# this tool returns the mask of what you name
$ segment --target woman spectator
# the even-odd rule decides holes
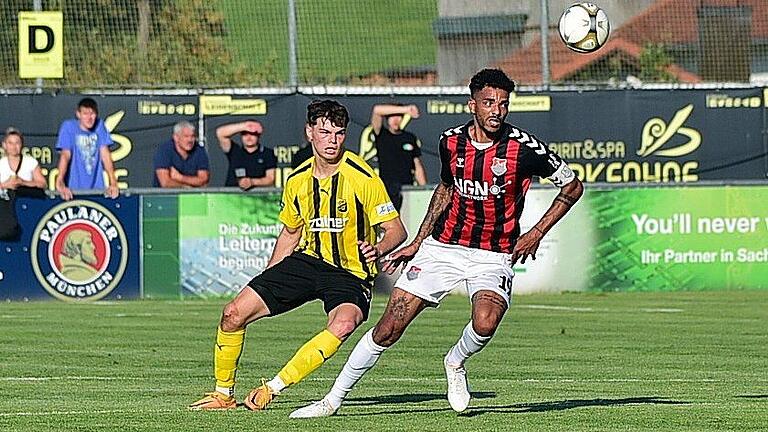
[[[5,155],[0,161],[0,189],[17,190],[19,187],[46,188],[46,181],[37,160],[30,156],[25,156],[22,154],[23,142],[23,136],[19,130],[12,127],[6,129],[2,144]]]
[[[22,155],[23,137],[19,130],[9,127],[5,132],[2,143],[5,156],[0,159],[0,239],[7,240],[12,240],[18,236],[19,229],[14,207],[14,200],[17,195],[38,197],[45,196],[43,190],[47,184],[36,158]]]

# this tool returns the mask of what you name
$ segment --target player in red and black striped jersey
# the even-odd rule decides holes
[[[466,284],[472,303],[472,316],[461,337],[444,358],[448,387],[448,400],[453,409],[460,412],[466,409],[470,400],[464,363],[472,355],[480,351],[491,339],[509,306],[512,293],[513,265],[519,260],[534,258],[543,236],[563,217],[582,195],[583,186],[563,160],[532,135],[505,122],[508,113],[509,97],[515,85],[501,70],[483,69],[471,79],[468,106],[473,116],[473,121],[443,133],[440,140],[441,182],[436,188],[418,234],[411,244],[390,255],[383,265],[383,270],[391,272],[402,264],[405,270],[396,283],[384,314],[374,328],[363,336],[352,352],[330,392],[320,401],[294,412],[291,417],[316,417],[334,414],[354,385],[388,347],[396,342],[413,319],[428,306],[436,306],[458,282]],[[521,234],[519,220],[524,204],[525,194],[535,176],[546,177],[562,190],[550,207],[530,231]]]
[[[524,196],[531,184],[534,176],[550,178],[556,185],[561,186],[573,179],[573,173],[564,161],[531,134],[507,123],[502,123],[493,141],[481,142],[474,138],[477,134],[473,125],[474,121],[442,133],[439,146],[442,166],[441,177],[442,184],[452,186],[452,192],[446,210],[441,213],[434,226],[433,237],[442,243],[455,244],[499,252],[512,253],[520,232],[519,220],[524,204]]]

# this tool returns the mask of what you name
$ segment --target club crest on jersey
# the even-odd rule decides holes
[[[337,211],[341,213],[344,213],[348,211],[348,208],[346,200],[342,199],[340,199],[338,204],[337,207]]]
[[[118,285],[125,271],[128,255],[127,239],[120,221],[106,208],[96,203],[83,200],[75,200],[55,206],[42,217],[34,231],[31,246],[32,267],[38,280],[46,291],[60,300],[71,301],[77,300],[86,301],[97,300],[107,295]]]
[[[494,157],[492,161],[491,170],[496,176],[500,176],[507,172],[507,161],[508,160]]]
[[[407,279],[411,281],[417,279],[421,270],[419,267],[413,266],[407,271],[406,275]]]

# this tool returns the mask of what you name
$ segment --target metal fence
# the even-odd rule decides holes
[[[613,29],[607,45],[588,56],[568,51],[558,36],[555,23],[572,0],[484,0],[217,0],[4,0],[0,5],[0,45],[0,88],[126,89],[135,88],[289,87],[321,85],[448,86],[463,85],[475,71],[485,66],[501,67],[522,85],[596,85],[622,87],[648,83],[742,83],[763,84],[768,82],[768,0],[601,0],[595,2],[607,12]],[[64,78],[39,80],[18,78],[18,12],[36,10],[63,12]],[[547,28],[547,38],[541,38],[541,28]]]

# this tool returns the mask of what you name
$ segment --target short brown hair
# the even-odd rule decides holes
[[[324,118],[329,120],[334,126],[346,128],[349,122],[349,115],[347,109],[337,101],[333,100],[315,100],[308,105],[307,112],[307,125],[314,125],[318,119]]]

